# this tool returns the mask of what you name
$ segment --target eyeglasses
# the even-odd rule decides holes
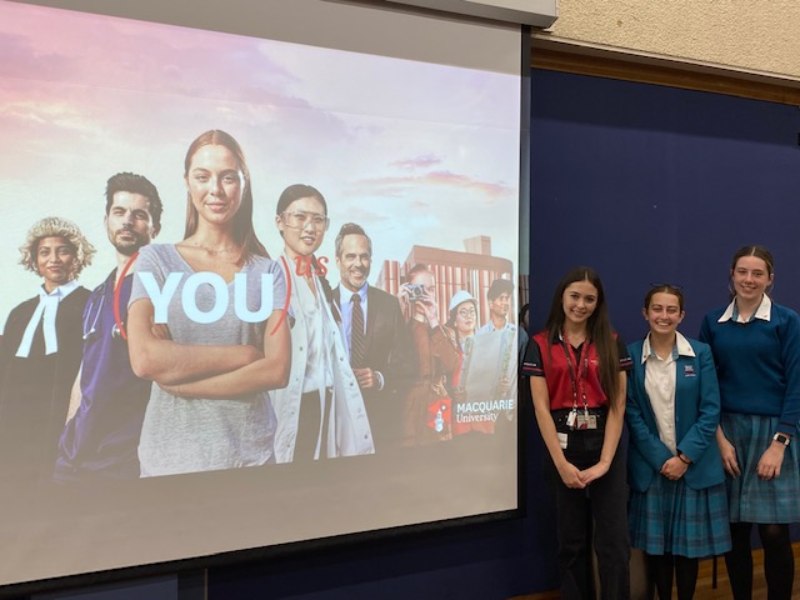
[[[329,218],[325,215],[318,213],[303,211],[284,211],[281,216],[285,224],[290,227],[296,229],[304,229],[310,223],[316,230],[327,230],[329,223]]]
[[[477,317],[476,316],[476,310],[473,308],[465,308],[457,311],[457,314],[463,318]]]

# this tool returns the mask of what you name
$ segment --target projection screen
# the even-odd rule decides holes
[[[494,513],[517,508],[516,301],[520,159],[520,28],[369,4],[303,0],[109,3],[78,1],[51,3],[76,10],[0,1],[1,266],[4,293],[0,297],[0,470],[2,477],[0,585],[141,565]]]

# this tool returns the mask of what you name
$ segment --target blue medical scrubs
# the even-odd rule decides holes
[[[138,444],[145,411],[150,396],[151,382],[137,377],[131,369],[127,342],[121,338],[114,316],[114,290],[116,271],[112,271],[107,280],[92,292],[83,314],[83,328],[84,344],[80,385],[82,394],[81,404],[76,414],[67,424],[61,437],[55,475],[56,481],[70,481],[97,478],[130,479],[139,477]],[[123,280],[120,292],[119,311],[122,322],[127,323],[127,306],[131,291],[133,274]]]

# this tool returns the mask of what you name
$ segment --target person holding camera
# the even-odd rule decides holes
[[[433,274],[425,265],[417,264],[408,271],[406,283],[400,288],[399,299],[408,323],[416,361],[415,375],[405,398],[403,444],[408,446],[452,439],[450,411],[451,403],[445,387],[447,376],[459,365],[459,355],[439,321],[439,309],[436,299],[436,282]]]

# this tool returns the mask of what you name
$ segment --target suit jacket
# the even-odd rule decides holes
[[[688,339],[696,356],[679,356],[676,361],[675,420],[677,448],[693,461],[684,476],[687,485],[694,489],[701,489],[724,482],[724,475],[721,458],[714,435],[720,419],[720,395],[711,351],[708,345],[698,341]],[[659,438],[655,417],[645,386],[645,364],[641,362],[643,339],[629,345],[628,349],[634,365],[628,375],[628,393],[625,417],[629,430],[628,468],[629,482],[632,488],[640,492],[646,491],[654,479],[658,476],[665,461],[674,456]]]
[[[376,287],[368,286],[365,341],[366,345],[366,366],[381,373],[385,382],[382,389],[373,388],[362,390],[369,419],[376,450],[385,449],[387,445],[396,445],[400,443],[402,417],[401,396],[411,383],[409,356],[410,346],[408,333],[397,298]],[[340,285],[333,290],[333,300],[338,310],[340,306]]]

